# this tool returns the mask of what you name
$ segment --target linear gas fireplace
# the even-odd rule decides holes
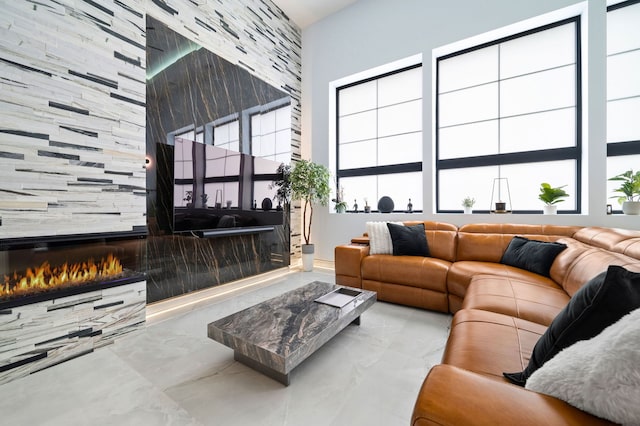
[[[145,322],[146,288],[145,274],[146,264],[145,232],[80,235],[56,237],[0,240],[0,328],[0,384],[90,352],[97,348],[113,342],[116,337],[140,327]]]

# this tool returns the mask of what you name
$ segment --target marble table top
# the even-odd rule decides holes
[[[236,360],[240,361],[284,383],[289,385],[289,372],[340,331],[353,322],[358,323],[360,315],[376,301],[376,292],[359,289],[349,289],[361,292],[353,301],[340,308],[314,301],[318,298],[343,286],[316,281],[208,324],[208,337],[233,349]]]

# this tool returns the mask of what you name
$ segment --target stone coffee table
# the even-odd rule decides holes
[[[376,301],[376,292],[340,286],[317,281],[309,284],[208,324],[208,337],[234,349],[234,359],[288,386],[290,372],[325,343],[348,325],[352,323],[359,324],[360,315]],[[315,300],[327,295],[322,302]]]

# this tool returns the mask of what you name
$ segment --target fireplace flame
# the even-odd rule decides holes
[[[62,265],[53,267],[46,260],[38,267],[28,268],[23,276],[15,271],[12,277],[4,276],[4,285],[0,286],[0,299],[26,295],[62,288],[70,287],[93,281],[105,281],[123,273],[123,268],[118,258],[110,254],[96,262],[92,259],[82,262],[70,264],[66,262]]]

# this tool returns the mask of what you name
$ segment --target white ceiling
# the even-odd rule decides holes
[[[294,22],[303,29],[317,21],[336,12],[357,1],[358,0],[273,0],[274,3]]]

